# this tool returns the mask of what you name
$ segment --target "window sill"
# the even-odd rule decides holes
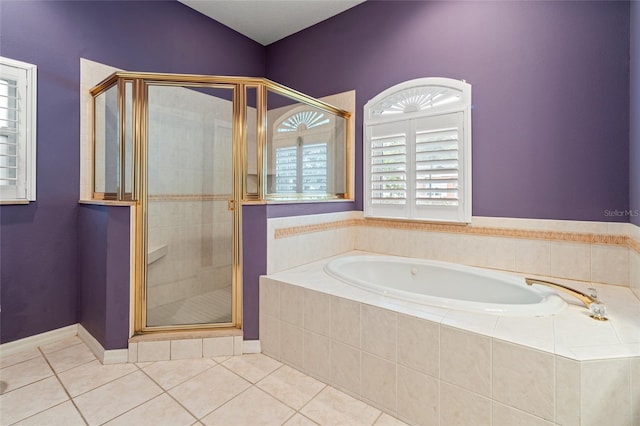
[[[136,205],[136,201],[127,201],[105,200],[86,200],[82,199],[78,201],[78,204],[93,205],[116,206],[132,206]]]
[[[331,203],[350,202],[354,202],[354,199],[342,198],[293,198],[295,197],[287,198],[265,198],[264,201],[268,204],[289,204],[312,203]]]
[[[32,201],[30,200],[26,200],[21,199],[17,200],[0,200],[0,205],[26,205],[30,203]]]

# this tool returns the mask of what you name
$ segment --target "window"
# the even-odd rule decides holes
[[[471,222],[471,86],[463,81],[440,78],[425,78],[405,82],[384,91],[365,105],[365,216],[451,222]]]
[[[36,111],[36,66],[6,58],[0,56],[0,202],[5,204],[16,203],[23,203],[35,200],[36,189],[35,185]]]
[[[292,146],[288,146],[276,149],[276,193],[282,193],[325,194],[327,191],[327,143],[303,144],[303,139],[298,136],[296,145]]]
[[[310,196],[325,196],[329,192],[331,171],[329,161],[331,146],[333,123],[333,117],[326,113],[315,110],[306,109],[289,115],[277,125],[274,138],[275,158],[275,194],[302,194]]]

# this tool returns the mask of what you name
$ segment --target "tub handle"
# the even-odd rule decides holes
[[[608,320],[606,308],[605,304],[598,299],[597,291],[594,287],[588,289],[590,293],[586,294],[582,292],[558,283],[532,278],[525,278],[526,284],[530,286],[534,284],[538,284],[545,285],[554,289],[559,290],[573,296],[582,302],[589,310],[592,318],[601,321],[606,321]]]

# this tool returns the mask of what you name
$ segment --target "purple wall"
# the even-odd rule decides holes
[[[266,254],[267,250],[267,237],[266,230],[267,218],[265,205],[244,205],[242,209],[242,222],[243,244],[242,248],[243,264],[243,332],[245,341],[258,339],[259,329],[259,276],[266,274],[267,264]]]
[[[38,111],[37,202],[28,205],[0,206],[0,275],[2,308],[1,315],[0,342],[4,343],[78,322],[81,305],[78,298],[79,288],[89,284],[78,278],[79,210],[79,119],[80,115],[79,70],[80,57],[135,71],[146,71],[260,76],[265,74],[265,47],[175,1],[146,2],[142,1],[2,1],[0,5],[0,50],[3,56],[36,64],[38,68]],[[106,336],[107,346],[112,341]]]
[[[409,79],[431,76],[465,79],[473,85],[473,215],[485,216],[607,221],[627,221],[628,217],[606,217],[603,210],[626,210],[629,205],[629,2],[478,2],[376,1],[370,0],[337,16],[267,47],[267,77],[316,97],[356,89],[356,209],[362,209],[362,108],[367,101],[386,88]]]
[[[629,176],[629,211],[632,212],[631,218],[631,222],[640,227],[640,3],[635,1],[631,2],[630,19],[631,31],[630,44],[631,42],[630,55],[631,60],[630,69],[630,125]]]
[[[127,348],[129,331],[130,281],[129,265],[130,247],[129,243],[130,227],[130,214],[129,207],[114,207],[81,205],[78,212],[78,278],[80,283],[79,296],[80,314],[78,320],[101,344],[106,349],[116,349]]]

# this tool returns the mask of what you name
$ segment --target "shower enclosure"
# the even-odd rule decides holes
[[[94,100],[93,124],[93,198],[106,203],[128,203],[135,208],[135,333],[242,326],[241,203],[313,198],[337,199],[348,198],[347,141],[348,113],[265,79],[250,78],[118,72],[90,90]],[[283,184],[273,185],[276,179]]]

